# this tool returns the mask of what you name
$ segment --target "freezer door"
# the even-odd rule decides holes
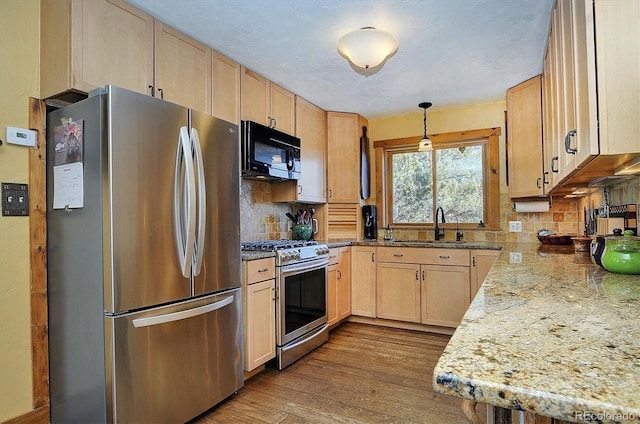
[[[241,269],[239,207],[239,180],[240,176],[239,165],[239,141],[237,125],[213,117],[197,111],[191,111],[192,136],[194,144],[199,141],[202,158],[206,201],[198,204],[199,215],[204,213],[206,217],[203,221],[205,226],[201,239],[196,243],[196,262],[194,266],[194,294],[210,293],[234,287],[239,287],[241,283]],[[202,263],[197,263],[197,255],[201,255]],[[201,233],[202,228],[200,226],[195,233]]]
[[[107,375],[111,377],[107,382],[108,404],[108,420],[115,422],[135,422],[172,423],[185,422],[207,410],[239,389],[243,385],[242,354],[241,289],[235,289],[222,294],[205,297],[171,306],[123,316],[105,318],[110,352],[106,355],[114,360],[107,365]]]
[[[104,145],[104,168],[108,170],[104,191],[105,219],[104,233],[106,257],[105,262],[105,311],[114,313],[147,307],[191,297],[190,269],[184,277],[177,248],[174,220],[174,178],[181,133],[188,134],[188,109],[171,103],[140,94],[110,86],[108,97],[108,122],[107,141]],[[178,212],[189,212],[178,207]]]

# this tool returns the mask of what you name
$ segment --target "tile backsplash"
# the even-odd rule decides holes
[[[290,211],[290,204],[271,203],[271,187],[270,183],[241,179],[240,204],[240,233],[242,241],[255,241],[285,239],[291,238],[290,223],[285,214]]]
[[[632,204],[640,204],[640,176],[624,181],[618,184],[608,187],[606,191],[608,199],[605,199],[605,191],[601,188],[580,199],[579,207],[581,211],[586,207],[598,207],[608,201],[609,206]],[[580,216],[582,228],[584,228],[584,217]],[[636,231],[640,234],[640,228],[636,227]]]
[[[537,232],[543,228],[551,230],[557,233],[581,233],[578,209],[578,201],[574,199],[554,198],[549,211],[540,213],[528,212],[513,212],[512,203],[508,193],[500,193],[500,229],[463,229],[464,241],[494,241],[501,242],[508,241],[531,242],[538,243]],[[394,229],[394,237],[401,239],[433,239],[433,230],[408,230]],[[508,221],[522,221],[522,232],[508,232]],[[445,234],[445,239],[455,239],[455,231],[447,230]]]
[[[584,230],[584,221],[583,210],[588,201],[598,205],[603,201],[603,190],[596,190],[587,197],[575,199],[554,198],[549,212],[538,213],[522,213],[512,211],[512,202],[507,193],[500,193],[500,229],[480,229],[464,230],[464,241],[503,241],[538,242],[536,235],[537,231],[544,228],[560,233],[582,234]],[[290,222],[284,215],[288,212],[294,213],[302,205],[271,203],[271,184],[252,180],[242,180],[240,199],[241,221],[241,241],[254,241],[274,239],[291,239]],[[640,203],[640,177],[636,177],[608,189],[609,205],[632,204]],[[433,230],[408,230],[394,229],[394,236],[399,239],[433,239]],[[519,233],[508,233],[508,221],[523,221],[523,231]],[[446,231],[446,239],[455,238],[455,231]],[[377,230],[380,236],[384,235],[384,228]]]

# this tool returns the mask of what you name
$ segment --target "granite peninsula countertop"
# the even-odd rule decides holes
[[[588,253],[576,254],[571,250],[546,250],[536,243],[502,243],[503,250],[449,342],[434,370],[434,388],[438,392],[505,408],[528,411],[541,415],[578,422],[619,423],[640,423],[640,275],[633,276],[610,273],[590,262]]]

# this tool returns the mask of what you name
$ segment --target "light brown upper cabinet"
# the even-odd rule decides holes
[[[169,101],[207,113],[211,113],[212,50],[206,46],[157,21],[155,21],[155,62],[154,95]]]
[[[41,97],[46,98],[64,93],[72,97],[74,92],[86,93],[105,84],[112,84],[143,93],[150,93],[150,88],[153,84],[154,60],[154,21],[152,17],[121,0],[62,0],[60,1],[41,1]]]
[[[327,112],[327,203],[358,203],[360,199],[360,131],[359,126],[362,121],[358,114],[337,112]]]
[[[212,115],[232,123],[240,125],[240,65],[236,62],[215,51],[213,52],[212,77]]]
[[[511,198],[537,196],[544,194],[545,177],[543,167],[541,89],[540,77],[538,76],[509,89],[507,93],[507,119],[509,192]]]
[[[616,168],[640,153],[640,146],[637,141],[640,130],[640,27],[636,24],[640,18],[640,2],[631,1],[581,0],[557,1],[553,9],[547,50],[543,70],[544,140],[546,156],[545,164],[552,172],[550,188],[551,193],[560,188],[584,184],[597,176],[611,175]]]
[[[109,84],[152,95],[209,113],[211,109],[211,49],[170,28],[141,11],[121,0],[64,0],[56,2],[42,1],[41,40],[41,97],[78,98],[77,93],[87,93],[96,88]]]
[[[276,129],[283,132],[293,135],[295,134],[295,95],[245,67],[241,67],[241,114],[242,120],[251,120]]]
[[[296,135],[301,141],[301,160],[302,166],[300,179],[296,181],[286,181],[271,185],[272,201],[281,202],[326,203],[326,186],[325,182],[326,164],[325,149],[326,145],[327,123],[326,112],[300,97],[296,97]]]

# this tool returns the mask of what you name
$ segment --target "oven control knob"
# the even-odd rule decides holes
[[[292,252],[292,259],[300,259],[301,256],[299,251],[294,251],[296,252]]]

